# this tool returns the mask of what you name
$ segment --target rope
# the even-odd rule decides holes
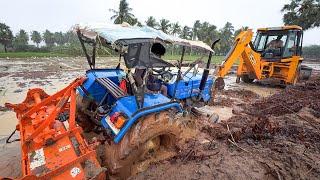
[[[6,140],[7,145],[9,143],[11,143],[16,141],[20,141],[20,139],[15,139],[11,141],[10,142],[11,137],[15,134],[16,130],[16,128],[9,136]]]

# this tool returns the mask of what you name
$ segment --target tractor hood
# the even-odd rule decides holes
[[[140,27],[136,26],[131,26],[127,23],[119,24],[97,23],[92,24],[77,24],[71,29],[75,32],[80,32],[82,36],[88,39],[94,40],[103,38],[103,40],[106,44],[110,45],[115,48],[121,44],[125,43],[126,45],[139,43],[143,42],[158,41],[169,44],[173,44],[202,49],[213,52],[213,50],[208,45],[201,41],[193,41],[180,38],[170,35],[166,34],[159,30],[157,30],[147,26]],[[117,50],[122,49],[118,47]]]

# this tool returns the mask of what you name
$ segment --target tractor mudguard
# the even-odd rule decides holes
[[[128,131],[135,123],[138,119],[152,113],[162,112],[163,111],[174,108],[179,112],[183,111],[179,102],[173,101],[161,94],[145,94],[144,105],[142,108],[138,109],[136,104],[136,100],[134,96],[130,96],[124,97],[118,100],[115,104],[108,116],[102,117],[101,124],[106,128],[111,129],[115,136],[113,141],[118,144]],[[111,122],[110,117],[117,112],[124,113],[127,118],[126,122],[121,129],[115,128],[113,123]]]

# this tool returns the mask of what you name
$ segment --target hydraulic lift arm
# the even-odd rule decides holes
[[[223,78],[229,71],[234,64],[235,64],[236,60],[240,60],[238,68],[237,75],[238,77],[242,74],[244,64],[246,67],[246,71],[256,76],[257,79],[260,79],[261,75],[261,67],[260,69],[261,61],[261,57],[259,53],[256,53],[250,45],[253,35],[252,29],[248,29],[250,30],[242,31],[235,39],[234,44],[231,49],[226,56],[224,60],[216,72],[218,77],[219,77]]]

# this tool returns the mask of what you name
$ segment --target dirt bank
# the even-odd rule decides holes
[[[320,118],[320,78],[299,84],[295,86],[289,86],[285,89],[279,93],[273,95],[267,98],[263,98],[255,103],[249,104],[246,110],[247,113],[253,115],[273,115],[278,116],[290,113],[295,113],[299,111],[304,107],[309,107],[311,112],[317,117]]]
[[[320,119],[316,117],[313,112],[317,110],[319,101],[319,92],[320,85],[318,80],[311,80],[295,87],[289,87],[267,98],[258,97],[255,93],[245,91],[229,90],[222,93],[222,97],[236,99],[230,103],[225,105],[239,108],[236,114],[229,119],[217,124],[201,119],[196,119],[197,128],[200,130],[196,136],[183,144],[179,145],[180,151],[178,155],[171,159],[155,164],[146,171],[135,176],[131,179],[242,179],[320,179]],[[293,108],[291,110],[283,108],[279,104]],[[261,114],[261,110],[266,110],[262,113]]]

